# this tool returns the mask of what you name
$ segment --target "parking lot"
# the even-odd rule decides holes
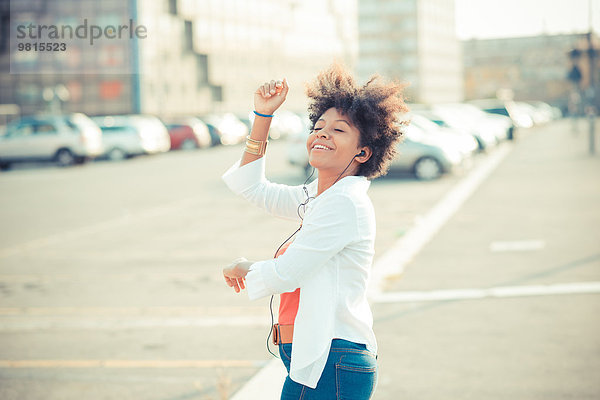
[[[172,152],[117,162],[96,162],[64,169],[50,165],[22,165],[0,174],[2,226],[10,228],[0,231],[0,275],[2,358],[14,363],[1,365],[2,398],[19,398],[25,392],[28,398],[79,398],[82,392],[92,391],[100,398],[181,398],[185,393],[202,398],[217,398],[219,391],[233,392],[270,358],[264,346],[270,320],[266,301],[249,303],[246,297],[234,295],[221,280],[221,269],[239,255],[258,260],[271,257],[276,246],[296,228],[292,223],[270,217],[231,194],[219,177],[240,155],[242,146],[224,146],[189,152]],[[376,180],[369,191],[379,213],[377,252],[386,250],[461,177],[457,175],[423,183],[406,176]],[[267,174],[273,181],[299,185],[304,179],[302,170],[286,164],[286,141],[274,141],[269,149]]]
[[[0,213],[3,229],[0,233],[0,342],[0,398],[5,399],[225,399],[232,395],[271,359],[265,347],[270,321],[268,299],[250,303],[245,295],[236,295],[222,282],[221,269],[239,255],[254,260],[270,258],[276,246],[296,228],[291,222],[274,219],[229,193],[219,176],[241,155],[241,146],[225,146],[188,152],[173,152],[127,160],[118,163],[100,162],[66,168],[50,166],[17,168],[0,174]],[[375,254],[382,255],[424,218],[437,201],[504,146],[521,146],[521,142],[506,143],[488,154],[477,155],[470,170],[425,183],[406,176],[387,177],[373,182],[369,191],[377,212],[378,233]],[[419,352],[406,351],[421,333],[409,330],[408,322],[397,318],[418,308],[418,304],[376,305],[376,332],[384,352],[377,399],[393,399],[399,393],[418,393],[425,398],[444,398],[432,395],[423,366],[416,358]],[[417,263],[413,274],[390,282],[389,290],[417,290],[462,287],[475,283],[457,269],[457,281],[432,271],[437,280],[429,282],[415,271],[428,271]],[[267,175],[272,181],[298,185],[305,179],[301,170],[287,165],[284,141],[274,141],[268,151]],[[463,231],[466,242],[487,222],[485,212],[461,218],[480,218],[468,231]],[[428,322],[425,312],[411,320],[430,328],[436,317]],[[541,136],[545,126],[526,133],[521,140]],[[469,353],[471,362],[485,358],[485,351]],[[439,371],[433,377],[448,385],[449,375]],[[465,331],[452,330],[455,340],[465,340]],[[432,367],[439,360],[422,347]],[[485,310],[466,315],[476,322]],[[450,336],[439,343],[453,347]],[[425,335],[422,339],[435,344],[435,338]],[[588,348],[597,353],[598,347],[590,342]],[[398,383],[397,373],[409,380]],[[462,355],[451,351],[452,361]],[[587,278],[598,279],[592,269]],[[452,232],[445,238],[461,238]]]

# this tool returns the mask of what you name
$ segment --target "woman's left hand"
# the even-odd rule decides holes
[[[248,272],[250,267],[253,263],[242,257],[233,261],[230,265],[223,269],[223,274],[227,285],[234,288],[235,292],[239,293],[241,289],[245,289],[245,277]]]

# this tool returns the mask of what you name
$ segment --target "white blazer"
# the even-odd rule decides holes
[[[246,278],[246,287],[251,300],[274,294],[290,292],[300,288],[299,309],[295,320],[290,371],[290,379],[312,388],[316,387],[328,358],[332,339],[337,338],[365,344],[369,350],[376,354],[377,344],[372,328],[373,318],[367,298],[367,288],[374,255],[374,244],[376,231],[374,210],[367,192],[371,182],[362,176],[349,176],[343,178],[308,203],[300,231],[285,253],[277,258],[253,263]],[[239,168],[240,160],[221,177],[231,190],[275,216],[300,221],[297,213],[298,205],[307,199],[302,186],[291,186],[272,183],[265,179],[265,156]],[[316,196],[317,180],[306,186],[310,196]]]

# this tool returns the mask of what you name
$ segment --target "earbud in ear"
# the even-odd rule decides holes
[[[354,156],[357,157],[365,156],[366,154],[365,150],[360,150],[362,151]]]

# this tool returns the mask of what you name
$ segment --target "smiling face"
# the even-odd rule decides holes
[[[355,175],[358,168],[359,162],[364,162],[370,155],[370,149],[360,146],[360,132],[352,123],[348,117],[342,114],[335,108],[330,108],[319,118],[307,140],[307,148],[309,156],[309,163],[319,171],[319,177],[323,174],[339,175],[348,165],[352,160],[354,165],[352,165],[346,170],[345,176],[350,175]],[[356,154],[360,154],[361,150],[365,150],[365,156],[353,158]]]

